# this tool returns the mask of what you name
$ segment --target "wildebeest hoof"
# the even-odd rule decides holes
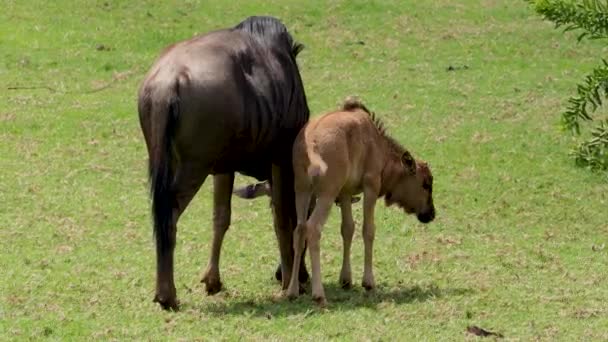
[[[317,306],[321,308],[325,308],[327,305],[327,301],[325,297],[323,296],[313,296],[313,301],[315,302]]]
[[[156,294],[153,300],[153,302],[159,303],[162,308],[163,309],[169,311],[178,311],[179,309],[179,302],[175,297],[171,298],[163,298],[158,294]]]
[[[214,277],[210,277],[209,275],[205,275],[201,281],[201,283],[205,284],[206,291],[208,295],[213,295],[221,291],[223,286],[223,285],[219,279]]]
[[[282,274],[281,265],[279,264],[275,272],[275,277],[277,281],[281,282],[282,280]]]
[[[352,281],[347,279],[340,279],[340,285],[342,288],[343,289],[348,290],[352,288]]]
[[[304,284],[308,282],[310,277],[309,278],[309,274],[307,271],[304,267],[301,267],[299,271],[298,279],[300,283]]]
[[[304,284],[307,283],[310,278],[309,274],[306,269],[307,268],[301,267],[299,271],[298,278],[299,282]],[[277,281],[281,282],[282,280],[282,274],[281,265],[279,264],[275,272],[275,277]]]

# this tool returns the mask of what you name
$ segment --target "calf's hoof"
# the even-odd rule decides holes
[[[218,277],[213,277],[208,274],[202,278],[201,283],[205,284],[206,291],[208,295],[213,295],[221,291],[223,286],[223,285]]]
[[[362,287],[365,288],[366,291],[370,291],[374,289],[375,287],[375,283],[372,281],[365,281],[365,279],[362,283]]]
[[[299,285],[297,290],[296,288],[296,291],[291,290],[293,289],[288,289],[286,293],[286,297],[290,300],[294,300],[299,296],[300,292],[300,288]]]
[[[169,311],[178,311],[179,309],[179,301],[174,297],[164,297],[158,294],[156,294],[153,300],[153,302],[159,303],[162,309]]]
[[[306,288],[305,284],[299,283],[297,289],[297,294],[292,290],[288,288],[286,294],[289,299],[294,299],[300,295],[305,294],[306,292]]]

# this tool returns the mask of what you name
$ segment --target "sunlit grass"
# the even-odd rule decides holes
[[[559,115],[576,82],[595,65],[599,43],[579,45],[542,21],[521,1],[422,1],[246,1],[129,2],[125,1],[7,1],[0,16],[0,161],[0,335],[4,339],[124,339],[371,340],[455,340],[468,338],[466,326],[476,325],[518,340],[607,340],[607,263],[606,178],[574,167],[567,156],[569,137],[558,130]],[[432,165],[438,220],[426,227],[394,210],[378,206],[375,263],[377,290],[369,295],[358,286],[346,293],[337,286],[342,251],[337,208],[333,212],[322,239],[323,272],[329,307],[318,311],[307,295],[293,302],[277,298],[279,287],[272,277],[279,256],[267,200],[234,200],[233,223],[224,244],[221,269],[226,291],[208,298],[199,280],[208,257],[211,233],[211,184],[206,184],[180,221],[176,259],[176,283],[183,310],[167,314],[152,303],[155,264],[146,183],[146,153],[136,114],[136,88],[150,64],[165,45],[209,30],[233,25],[252,13],[279,16],[306,47],[299,60],[312,112],[333,110],[346,95],[357,94],[383,118],[394,137]],[[353,278],[358,285],[362,275],[362,239],[358,226],[353,247]],[[361,224],[361,205],[355,205],[355,219]]]

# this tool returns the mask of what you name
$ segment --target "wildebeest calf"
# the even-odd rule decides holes
[[[294,235],[294,272],[299,269],[302,254],[306,241],[310,252],[312,268],[312,297],[321,305],[325,305],[326,301],[320,277],[320,239],[323,226],[327,219],[334,200],[339,202],[342,217],[341,232],[343,240],[343,263],[339,280],[344,288],[350,287],[352,283],[350,260],[350,252],[354,228],[351,207],[351,200],[353,195],[363,192],[363,204],[364,272],[362,286],[369,290],[375,287],[372,265],[372,251],[375,232],[374,213],[376,202],[379,197],[384,197],[387,206],[396,204],[409,214],[416,214],[419,222],[428,223],[436,217],[432,196],[432,173],[424,161],[416,161],[409,152],[387,134],[380,121],[356,98],[347,98],[340,111],[329,113],[309,121],[297,136],[293,146],[293,162],[297,217],[298,223]],[[296,277],[292,274],[287,294],[290,299],[299,296],[299,285]],[[313,212],[307,221],[307,216],[312,197],[317,197]]]

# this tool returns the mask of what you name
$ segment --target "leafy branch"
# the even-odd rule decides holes
[[[562,122],[566,128],[580,135],[580,120],[592,121],[593,119],[589,111],[594,112],[602,105],[602,99],[608,96],[608,62],[602,58],[603,65],[594,69],[590,75],[587,75],[583,83],[577,86],[577,96],[571,97],[568,101],[569,104],[566,110],[562,115]]]
[[[603,39],[608,38],[608,0],[584,0],[577,2],[570,0],[525,0],[535,6],[535,10],[547,20],[554,22],[556,28],[565,27],[564,31],[582,30],[577,38],[579,42],[584,38],[595,39]],[[576,134],[581,136],[581,121],[594,121],[592,114],[603,105],[603,100],[608,98],[608,62],[602,58],[602,64],[594,69],[591,74],[587,75],[582,83],[577,86],[577,95],[569,98],[567,108],[562,114],[562,123],[564,128]],[[581,142],[571,153],[577,165],[590,167],[592,169],[608,170],[608,120],[598,122],[591,132],[591,137]]]
[[[608,120],[600,122],[596,128],[592,131],[591,135],[592,135],[591,139],[581,142],[578,147],[571,152],[571,156],[574,157],[576,164],[580,166],[587,166],[593,169],[606,169],[608,165]]]
[[[554,22],[556,27],[565,26],[565,31],[570,31],[580,29],[584,30],[578,37],[579,41],[586,37],[593,39],[608,38],[608,1],[604,0],[584,0],[579,3],[569,0],[539,0],[541,1],[527,0],[535,5],[535,10],[547,20]]]

